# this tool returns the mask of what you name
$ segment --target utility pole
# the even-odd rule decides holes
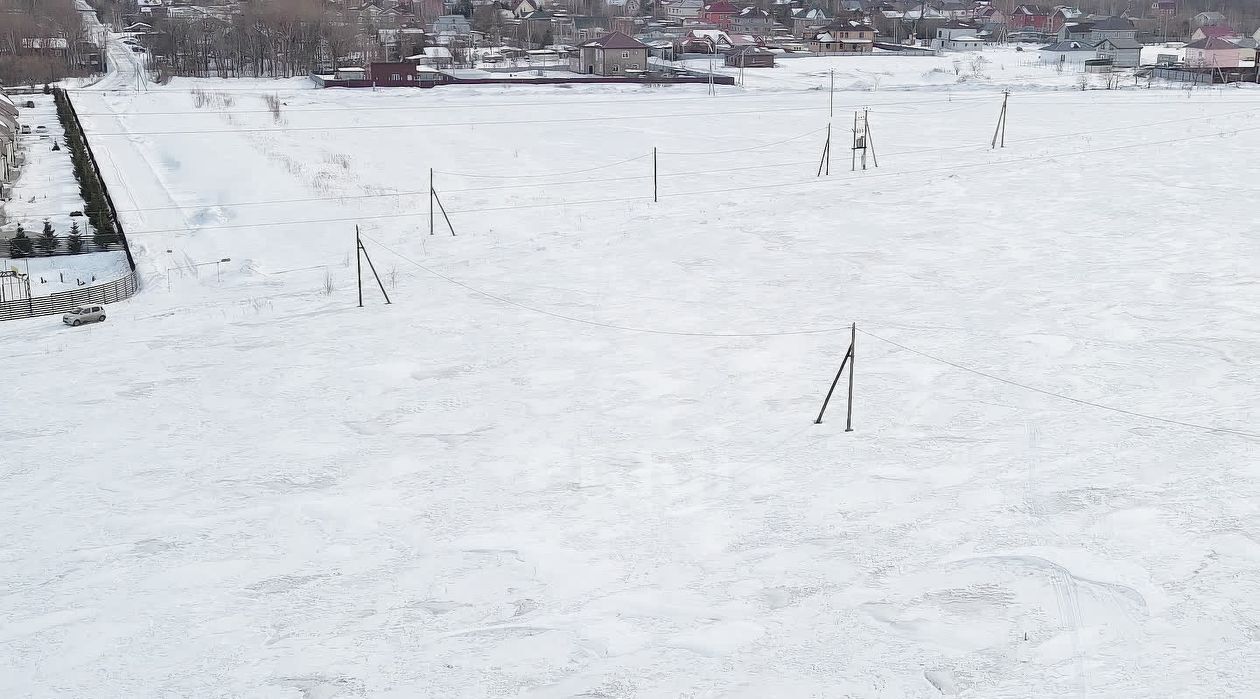
[[[434,235],[434,172],[433,168],[429,168],[429,176],[430,186],[429,191],[429,229],[430,235]]]
[[[991,142],[991,149],[999,147],[999,137],[1000,139],[1000,147],[1004,148],[1005,129],[1007,114],[1007,106],[1009,95],[1009,90],[1004,90],[1003,95],[1003,100],[993,138]]]
[[[362,247],[359,228],[356,224],[355,231],[356,240],[355,244],[356,250],[356,273],[358,296],[358,307],[363,308],[361,272],[361,253]]]
[[[847,366],[849,370],[848,393],[846,416],[846,432],[852,432],[852,416],[854,381],[854,367],[856,340],[856,325],[854,322],[851,326],[851,342],[842,361],[841,365],[832,382],[814,424],[821,424],[826,409],[842,374]]]
[[[829,117],[834,119],[834,69],[830,69],[829,110]]]
[[[658,177],[657,154],[657,147],[653,147],[652,165],[653,177],[653,197],[654,203],[659,201],[658,198]]]

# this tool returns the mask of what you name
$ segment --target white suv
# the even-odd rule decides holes
[[[84,323],[105,321],[106,317],[104,308],[101,306],[83,306],[64,314],[62,319],[64,324],[74,326],[78,326]]]

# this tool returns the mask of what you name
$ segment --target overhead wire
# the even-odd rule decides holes
[[[845,177],[817,178],[705,190],[691,190],[659,193],[659,198],[675,198],[789,187],[806,187],[843,181],[859,181],[884,178],[897,178],[914,175],[941,173],[953,173],[959,170],[1016,165],[1065,157],[1094,154],[1148,146],[1163,145],[1260,130],[1258,126],[1156,141],[1146,141],[1101,148],[1093,148],[1031,156],[1020,156],[994,161],[971,163],[953,163],[943,166],[913,170],[873,173],[869,172]],[[617,203],[629,203],[653,199],[651,195],[597,199],[574,201],[547,201],[508,205],[446,210],[448,215]],[[373,220],[429,215],[427,210],[351,217],[325,218],[217,226],[203,226],[197,230],[235,229],[316,223],[353,221],[358,219]],[[186,228],[172,229],[150,229],[128,232],[128,236],[175,232],[185,232]]]
[[[865,330],[859,327],[857,332],[897,348],[950,367],[1024,390],[1052,397],[1077,404],[1151,421],[1180,426],[1212,433],[1228,434],[1253,439],[1260,439],[1260,434],[1237,429],[1212,426],[1149,414],[1138,411],[1108,405],[1033,386],[970,367],[942,357],[925,352]]]
[[[365,239],[392,254],[396,257],[433,276],[471,292],[502,304],[568,322],[607,329],[643,334],[690,337],[723,338],[754,338],[826,334],[850,331],[850,325],[825,328],[779,331],[737,332],[717,332],[683,331],[654,328],[636,327],[585,319],[531,306],[479,288],[439,272],[368,236],[360,235]]]

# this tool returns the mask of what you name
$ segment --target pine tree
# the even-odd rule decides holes
[[[52,255],[59,244],[55,235],[55,231],[50,221],[46,219],[43,226],[43,230],[37,242],[40,250],[44,255]]]
[[[67,241],[67,247],[70,254],[79,254],[83,249],[84,243],[78,223],[74,220],[71,227]]]
[[[33,241],[27,236],[23,228],[19,223],[14,236],[9,242],[10,246],[10,255],[14,258],[20,258],[29,256],[33,249]]]

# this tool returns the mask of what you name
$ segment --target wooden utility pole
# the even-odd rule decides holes
[[[1009,95],[1009,90],[1004,90],[1003,95],[1003,101],[999,115],[998,122],[995,128],[995,132],[991,144],[991,149],[999,147],[999,137],[1000,139],[1000,147],[1004,148],[1005,129],[1007,114],[1007,106]]]
[[[829,106],[829,117],[834,119],[834,69],[831,69],[830,74]]]
[[[658,202],[658,184],[657,147],[653,147],[652,167],[653,175],[653,198],[654,202]]]
[[[434,234],[434,181],[434,170],[430,167],[429,174],[430,185],[429,192],[429,228],[430,236]]]

